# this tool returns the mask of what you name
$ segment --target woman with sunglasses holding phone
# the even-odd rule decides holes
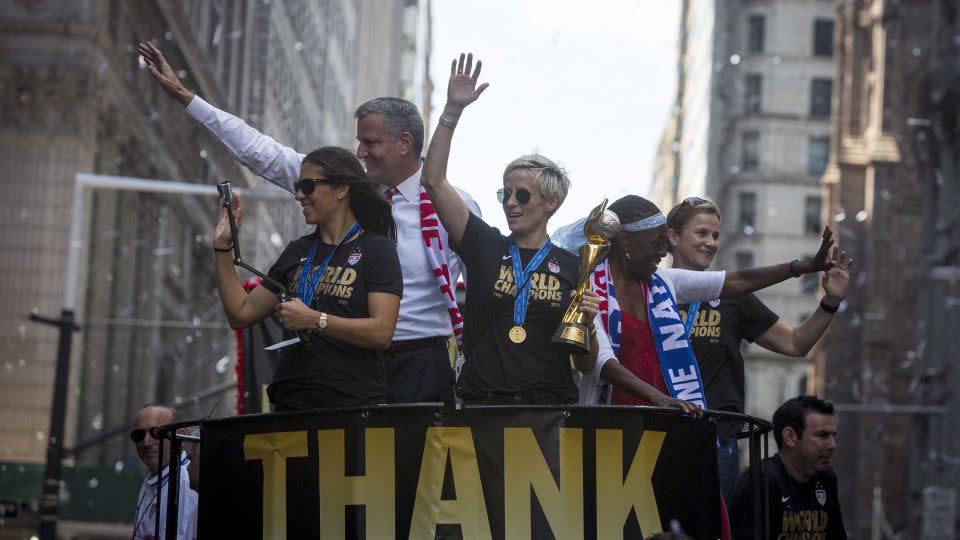
[[[841,252],[837,264],[824,273],[821,281],[825,294],[819,305],[803,323],[794,328],[782,320],[752,293],[708,302],[680,305],[681,315],[688,322],[691,310],[694,315],[689,335],[702,375],[707,401],[711,409],[741,413],[745,410],[745,372],[741,346],[745,339],[776,353],[797,357],[805,356],[823,335],[848,292],[849,273],[854,261]],[[673,256],[673,268],[704,272],[710,267],[720,246],[721,211],[714,203],[697,197],[689,197],[673,208],[667,215],[668,250]],[[732,435],[739,427],[729,422],[719,422],[718,429],[721,446],[718,450],[721,489],[729,500],[739,469],[739,457],[736,439]]]
[[[276,411],[371,405],[384,402],[386,383],[376,352],[390,346],[397,319],[402,288],[401,268],[392,239],[395,229],[390,208],[365,175],[362,166],[350,150],[325,146],[308,154],[303,160],[299,179],[295,185],[295,196],[301,206],[306,223],[317,226],[315,232],[291,242],[267,274],[285,287],[291,300],[281,303],[278,299],[279,290],[266,280],[248,294],[243,288],[233,264],[231,235],[226,210],[222,211],[214,236],[217,283],[231,329],[247,328],[277,311],[287,339],[296,332],[302,341],[279,349],[282,357],[267,392]],[[234,207],[239,228],[242,209],[235,195]]]
[[[570,355],[551,345],[551,339],[578,283],[579,262],[577,257],[553,245],[546,231],[547,221],[564,201],[570,183],[564,171],[549,159],[536,154],[521,157],[508,164],[503,176],[503,187],[497,192],[511,233],[507,237],[470,212],[446,178],[447,162],[454,130],[465,108],[479,97],[488,84],[477,85],[481,62],[473,70],[473,57],[461,55],[452,65],[446,105],[430,144],[421,180],[456,251],[465,264],[470,281],[465,304],[463,341],[465,361],[459,383],[460,396],[466,403],[552,404],[577,402],[577,393],[570,364]],[[574,366],[582,372],[590,372],[596,357],[596,339],[590,353],[573,355]],[[599,297],[587,293],[579,309],[595,317]]]

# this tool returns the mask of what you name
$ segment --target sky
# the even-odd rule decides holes
[[[491,85],[460,119],[455,135],[447,175],[451,182],[467,191],[477,200],[486,221],[506,232],[506,222],[494,192],[502,185],[502,171],[513,158],[536,151],[561,164],[567,171],[573,184],[565,202],[548,224],[548,232],[587,215],[605,197],[614,200],[628,193],[645,195],[651,179],[653,159],[672,105],[675,86],[680,2],[673,0],[604,0],[596,2],[577,0],[486,0],[480,3],[463,0],[436,0],[432,3],[434,31],[430,71],[434,83],[432,131],[445,102],[451,60],[461,52],[472,52],[484,62],[480,80]]]

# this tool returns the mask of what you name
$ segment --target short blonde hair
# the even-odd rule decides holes
[[[559,202],[553,212],[560,208],[568,193],[571,183],[568,177],[566,170],[553,161],[537,153],[533,153],[516,158],[507,165],[503,175],[504,179],[512,172],[518,170],[525,170],[533,174],[540,188],[541,195],[545,200],[549,200],[556,196]]]

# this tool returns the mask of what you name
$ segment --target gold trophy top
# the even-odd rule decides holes
[[[591,211],[583,226],[583,232],[587,242],[579,246],[580,272],[580,280],[576,292],[567,309],[557,330],[552,339],[552,343],[573,353],[584,353],[590,351],[590,337],[588,329],[589,317],[577,310],[583,294],[590,286],[592,272],[597,265],[604,260],[611,246],[611,239],[619,233],[620,223],[617,215],[605,209],[609,199],[604,199],[602,203]]]
[[[602,203],[593,209],[588,216],[583,228],[584,235],[590,244],[609,244],[612,238],[618,234],[620,229],[620,224],[618,216],[611,211],[606,210],[608,199],[605,198]]]

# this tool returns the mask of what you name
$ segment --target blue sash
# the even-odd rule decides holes
[[[343,238],[326,257],[318,267],[308,287],[308,278],[313,260],[319,243],[319,233],[317,239],[304,260],[298,285],[297,295],[304,303],[308,307],[310,307],[321,278],[334,254],[344,242],[359,231],[360,227],[359,223],[355,221]]]
[[[607,329],[610,343],[613,353],[616,358],[620,358],[621,342],[621,311],[616,296],[614,284],[607,265],[606,271],[607,301]]]
[[[649,321],[663,376],[667,387],[674,398],[690,402],[707,409],[704,389],[697,362],[688,339],[689,333],[680,316],[678,306],[666,283],[655,273],[649,280],[648,307]],[[688,322],[696,318],[694,312],[693,318],[688,316]]]

